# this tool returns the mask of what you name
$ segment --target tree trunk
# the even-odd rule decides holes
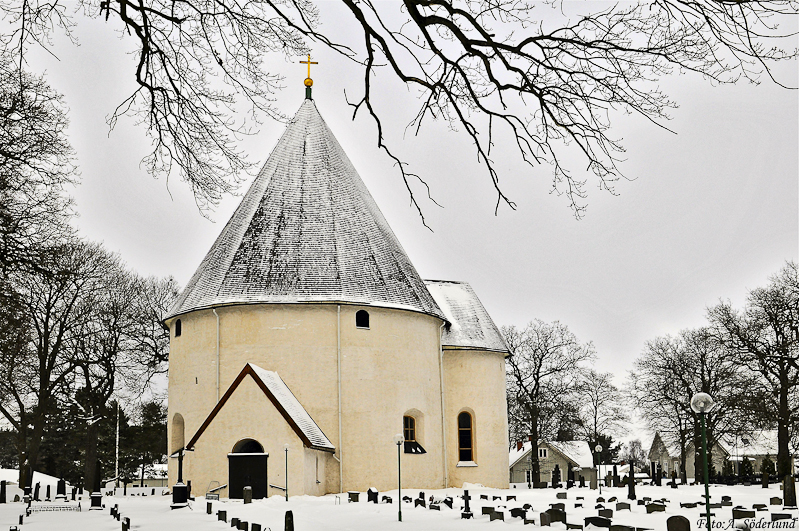
[[[793,473],[790,464],[789,439],[789,429],[791,413],[788,400],[788,392],[790,387],[787,376],[787,371],[782,368],[780,376],[779,405],[778,418],[778,453],[777,457],[778,477],[782,478]]]
[[[84,476],[84,488],[89,490],[90,492],[93,487],[97,458],[97,444],[99,427],[97,422],[95,422],[88,425],[87,428],[85,443],[86,443],[85,453]]]

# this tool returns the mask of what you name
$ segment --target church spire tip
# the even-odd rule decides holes
[[[306,61],[300,61],[301,64],[308,64],[307,76],[305,80],[304,79],[304,84],[306,88],[306,99],[312,99],[312,91],[313,81],[310,75],[310,64],[318,64],[318,62],[312,62],[310,54],[308,54]]]

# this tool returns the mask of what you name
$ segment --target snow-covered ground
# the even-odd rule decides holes
[[[568,523],[583,524],[585,517],[597,515],[596,502],[599,493],[586,488],[565,490],[528,490],[524,488],[501,490],[473,487],[470,492],[474,520],[461,520],[460,509],[451,510],[442,505],[440,512],[402,503],[403,522],[397,522],[396,490],[384,493],[394,499],[394,504],[366,504],[366,493],[361,494],[359,503],[348,503],[346,495],[328,495],[323,497],[293,496],[288,502],[278,496],[244,505],[239,501],[213,501],[213,515],[207,515],[205,498],[197,498],[190,508],[170,511],[170,496],[124,497],[105,497],[103,501],[106,507],[104,511],[88,511],[88,499],[82,502],[83,512],[37,512],[24,519],[23,531],[103,531],[120,530],[120,524],[109,515],[109,508],[118,503],[122,515],[131,518],[132,530],[193,531],[222,531],[230,528],[230,517],[261,524],[264,530],[283,531],[286,510],[292,510],[297,531],[339,530],[344,531],[398,530],[413,531],[487,530],[500,531],[506,526],[523,526],[521,519],[510,517],[509,508],[531,503],[535,520],[552,503],[565,502]],[[637,486],[637,496],[669,500],[665,513],[647,514],[645,507],[632,502],[632,511],[614,511],[613,523],[666,531],[666,519],[680,513],[689,519],[692,529],[699,529],[700,509],[680,509],[680,503],[701,501],[702,486],[683,486],[676,490],[667,487]],[[769,505],[770,497],[781,497],[780,485],[772,485],[768,490],[757,486],[711,486],[712,502],[720,502],[723,495],[731,496],[734,505],[749,508],[758,503],[766,504],[770,510],[756,513],[756,524],[750,527],[768,527],[771,521],[770,512],[790,513],[793,518],[798,518],[799,512]],[[489,497],[515,495],[516,501],[501,503],[508,508],[504,522],[497,521],[489,522],[489,516],[480,514],[483,506],[500,502],[480,500],[481,493]],[[4,531],[16,523],[25,506],[21,503],[0,504],[0,530]],[[732,518],[731,507],[712,510],[721,529],[726,529]],[[614,496],[626,502],[626,488],[603,488],[602,495],[606,500]],[[425,491],[425,497],[461,496],[462,489]],[[218,522],[216,514],[219,509],[227,512],[228,523]],[[403,495],[418,498],[419,489],[403,489]],[[567,492],[567,500],[556,499],[556,492]],[[553,530],[566,530],[560,523],[552,525]],[[616,502],[606,502],[604,507],[615,509]],[[575,503],[583,503],[583,508],[574,508]],[[456,497],[456,509],[463,501]],[[787,527],[796,526],[795,519]]]

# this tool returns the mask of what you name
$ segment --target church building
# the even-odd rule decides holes
[[[357,173],[319,113],[308,86],[306,98],[240,204],[164,320],[170,331],[168,410],[169,482],[174,485],[178,478],[178,455],[182,454],[182,475],[196,496],[214,491],[224,497],[241,498],[244,486],[252,486],[254,498],[278,494],[307,495],[396,488],[398,451],[402,453],[402,488],[427,489],[462,486],[465,481],[500,488],[508,488],[508,440],[504,361],[508,351],[502,336],[469,284],[455,281],[422,280]],[[395,434],[402,434],[405,442],[395,443]]]

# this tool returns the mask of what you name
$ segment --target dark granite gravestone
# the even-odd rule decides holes
[[[488,495],[484,494],[481,494],[480,497],[480,499],[488,500]]]
[[[770,505],[781,505],[782,503],[782,499],[778,497],[771,497],[770,500]]]
[[[620,480],[618,474],[617,466],[615,463],[613,466],[613,470],[612,483],[613,487],[617,487],[619,486],[619,482]]]
[[[239,518],[235,517],[231,518],[231,525],[230,527],[234,528],[238,528]]]
[[[348,491],[348,503],[350,503],[355,502],[355,503],[359,502],[359,496],[360,492],[354,491]]]
[[[583,506],[583,504],[581,503],[575,503],[574,506],[574,508],[582,508]]]
[[[249,525],[247,521],[239,521],[238,526],[238,530],[241,531],[249,531]]]
[[[256,523],[252,523],[251,526],[250,531],[262,531],[262,527],[261,524]]]
[[[494,511],[489,514],[489,520],[492,521],[496,520],[500,520],[504,521],[504,513],[502,512]]]
[[[92,484],[91,503],[90,510],[102,510],[102,501],[101,484],[102,472],[100,460],[97,460],[95,465],[94,476],[92,479]]]
[[[651,503],[646,505],[647,514],[650,514],[656,512],[665,512],[665,506],[661,504],[660,504]]]
[[[595,506],[595,509],[602,509],[604,508],[604,504],[600,503]]]
[[[510,495],[506,496],[506,501],[516,501],[516,496],[514,495]]]
[[[782,520],[788,520],[792,519],[792,518],[791,514],[787,513],[772,513],[771,516],[771,520],[772,522]]]
[[[510,510],[510,514],[512,518],[520,518],[524,519],[526,516],[526,510],[522,508],[511,508]]]
[[[426,501],[422,498],[418,499],[415,499],[414,502],[414,507],[416,507],[421,506],[426,508]]]
[[[544,514],[548,514],[551,522],[562,522],[564,525],[566,522],[566,515],[565,510],[555,508],[551,508],[546,510]]]
[[[768,473],[765,469],[762,473],[762,488],[766,488],[766,490],[769,486],[769,478]]]
[[[39,497],[40,495],[40,483],[37,482],[35,486],[33,498],[36,501],[41,501]]]
[[[558,464],[556,464],[554,469],[552,473],[552,487],[555,488],[560,488],[561,476],[561,472],[560,468]]]
[[[76,501],[77,489],[77,487],[72,487],[71,494],[71,501]]]
[[[386,503],[390,504],[394,502],[393,501],[392,497],[384,495],[381,498],[382,503]]]
[[[632,526],[623,525],[617,524],[612,524],[610,527],[610,531],[636,531],[636,528]]]
[[[502,498],[501,496],[493,496],[492,499],[493,501],[500,500],[501,502]]]
[[[469,519],[473,517],[473,513],[471,511],[469,503],[471,497],[468,492],[468,490],[464,490],[464,493],[462,497],[464,501],[464,509],[461,515],[461,519]]]
[[[402,499],[402,501],[408,503],[412,503],[413,501],[411,497],[407,496],[403,496]]]
[[[610,519],[613,517],[613,510],[611,509],[601,509],[597,512],[599,516],[604,517]]]
[[[221,510],[217,512],[218,520],[226,523],[227,521],[226,511],[223,511]]]
[[[749,510],[736,508],[732,508],[732,516],[733,520],[740,519],[751,518],[755,518],[755,510]]]
[[[481,514],[484,515],[488,515],[494,512],[494,507],[490,506],[483,506],[481,509]]]
[[[681,502],[680,505],[681,508],[696,508],[698,504],[697,502]]]
[[[758,511],[763,511],[767,510],[767,506],[764,504],[753,504],[753,509],[757,510]]]
[[[732,501],[731,496],[725,495],[721,497],[723,503],[724,502],[730,502]]]
[[[655,482],[657,486],[662,486],[662,467],[660,463],[658,463],[656,467],[656,469]]]
[[[681,515],[675,515],[667,518],[667,531],[690,531],[691,527],[690,522],[687,518]]]
[[[610,520],[606,518],[598,516],[593,516],[584,518],[584,523],[586,527],[590,525],[595,527],[610,528],[611,524]]]
[[[646,505],[646,502],[643,500],[637,500],[637,505]]]
[[[607,500],[609,503],[618,501],[616,496],[612,496],[614,497],[611,497]]]
[[[632,465],[630,469],[630,473],[628,476],[628,481],[627,485],[628,489],[628,493],[627,498],[630,500],[635,500],[636,498],[635,488],[634,473]]]
[[[430,509],[428,510],[433,510],[440,511],[440,502],[431,502],[428,508]]]
[[[291,510],[287,511],[286,510],[285,519],[285,524],[284,531],[294,531],[294,526],[293,513]]]
[[[551,503],[550,506],[550,508],[554,509],[561,510],[565,511],[565,504],[563,503]]]
[[[579,524],[575,524],[567,523],[566,525],[566,529],[569,530],[583,530],[583,525]]]
[[[46,488],[45,501],[51,501],[51,485],[47,483]]]
[[[626,510],[631,511],[631,507],[629,503],[625,502],[618,502],[616,505],[616,511]]]
[[[206,514],[210,515],[213,514],[212,508],[213,504],[212,502],[207,502],[206,505]]]
[[[126,517],[122,519],[122,531],[130,531],[130,517]]]
[[[540,513],[539,517],[540,521],[540,526],[550,526],[551,524],[551,516],[548,514],[544,512],[545,513]],[[527,520],[525,520],[525,524],[527,524]]]
[[[367,502],[372,502],[376,504],[378,503],[378,497],[379,493],[378,490],[373,487],[370,487],[367,492],[367,498],[368,496]]]
[[[441,502],[445,505],[450,509],[454,508],[453,507],[453,498],[451,497],[447,497]]]
[[[57,483],[56,494],[55,498],[58,500],[66,501],[66,483],[64,479],[59,479]]]
[[[556,498],[559,499],[567,499],[567,493],[563,492],[558,492],[560,493],[556,493]]]
[[[242,490],[243,503],[248,504],[252,503],[252,487],[250,486],[245,486]]]
[[[0,480],[0,503],[4,504],[7,503],[6,496],[7,498],[6,485],[6,480],[2,480],[1,482]]]

